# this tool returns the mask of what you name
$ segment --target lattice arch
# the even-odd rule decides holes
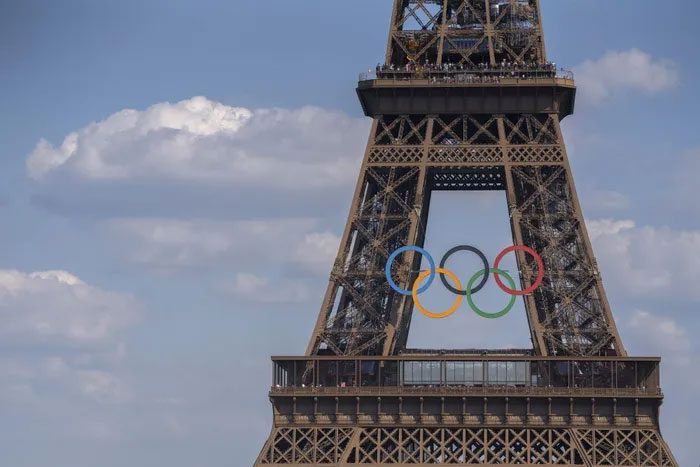
[[[445,428],[411,427],[346,428],[330,427],[310,428],[280,428],[275,430],[259,459],[259,463],[281,465],[287,464],[304,465],[321,464],[340,465],[523,465],[636,466],[671,467],[675,465],[671,455],[655,429],[620,429],[508,428],[456,427]]]

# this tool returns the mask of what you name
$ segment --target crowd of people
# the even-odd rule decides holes
[[[505,78],[521,79],[552,78],[559,76],[573,78],[571,72],[563,69],[557,69],[556,64],[552,62],[540,63],[518,61],[512,62],[504,60],[495,65],[483,63],[472,65],[461,63],[451,63],[447,62],[439,65],[428,61],[421,64],[410,62],[403,66],[377,64],[374,71],[370,69],[363,79],[394,79],[398,80],[419,79],[427,79],[434,82],[496,83]]]

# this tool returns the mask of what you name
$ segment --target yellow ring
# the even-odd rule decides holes
[[[412,295],[415,306],[421,313],[430,318],[438,319],[447,317],[454,313],[459,307],[463,299],[463,295],[456,295],[456,299],[453,305],[447,310],[441,313],[434,313],[427,310],[421,305],[418,296],[418,289],[423,280],[432,273],[430,270],[426,270],[421,272],[414,283],[412,289]],[[455,284],[457,289],[462,289],[462,286],[455,274],[448,270],[443,268],[437,268],[435,272],[447,275]]]

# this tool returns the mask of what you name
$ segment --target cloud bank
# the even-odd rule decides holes
[[[88,284],[67,271],[46,271],[27,273],[14,270],[0,270],[0,337],[3,341],[0,356],[0,400],[11,401],[15,404],[41,407],[48,399],[57,400],[60,405],[81,405],[91,402],[113,404],[129,399],[129,388],[114,370],[127,352],[122,333],[138,321],[142,312],[142,305],[132,296],[109,291]],[[45,393],[46,384],[52,387],[50,395]]]
[[[133,297],[103,290],[85,283],[77,277],[66,271],[47,271],[28,273],[12,270],[0,270],[0,336],[6,342],[26,343],[30,341],[80,347],[114,341],[117,333],[137,321],[139,305]]]
[[[610,283],[611,287],[625,293],[627,298],[659,298],[668,302],[694,300],[700,299],[700,292],[696,286],[700,278],[700,264],[696,259],[700,253],[700,231],[687,230],[681,231],[665,227],[644,226],[638,228],[633,220],[600,219],[586,222],[595,248],[596,255],[599,260],[606,284]]]
[[[174,103],[158,103],[142,111],[125,109],[67,135],[61,144],[56,146],[42,139],[27,157],[27,171],[32,180],[43,181],[56,177],[72,177],[79,180],[98,181],[138,180],[163,180],[194,183],[242,183],[253,187],[259,183],[277,185],[288,189],[332,187],[355,177],[355,170],[362,153],[367,126],[366,121],[314,107],[304,107],[296,110],[276,109],[250,109],[228,106],[200,96]]]
[[[584,102],[588,101],[594,104],[598,104],[620,90],[629,89],[652,94],[674,87],[679,81],[679,73],[675,64],[671,60],[654,59],[650,54],[635,48],[625,51],[609,51],[596,60],[588,60],[574,68],[576,80],[582,93],[580,100]]]

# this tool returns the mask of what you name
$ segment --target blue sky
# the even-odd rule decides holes
[[[354,91],[358,73],[381,61],[387,35],[390,1],[321,2],[254,1],[0,1],[0,242],[0,437],[5,464],[13,466],[142,467],[167,464],[176,467],[250,465],[270,430],[269,354],[303,354],[315,318],[345,219],[369,124],[362,116]],[[700,298],[700,231],[697,177],[700,172],[700,137],[695,125],[700,92],[696,1],[678,1],[665,10],[653,2],[588,0],[542,0],[549,58],[575,70],[580,89],[576,113],[562,123],[576,182],[613,310],[630,353],[663,356],[665,394],[662,429],[681,465],[698,465],[693,451],[700,408],[688,404],[700,390],[697,305]],[[440,194],[434,198],[426,245],[438,256],[466,235],[492,257],[510,241],[502,194]],[[491,347],[529,344],[521,305],[496,325],[463,313],[446,322],[415,318],[409,344],[418,346]],[[502,295],[487,289],[483,306],[499,306]],[[451,297],[425,295],[437,307]],[[456,268],[466,274],[475,267],[465,261]]]

